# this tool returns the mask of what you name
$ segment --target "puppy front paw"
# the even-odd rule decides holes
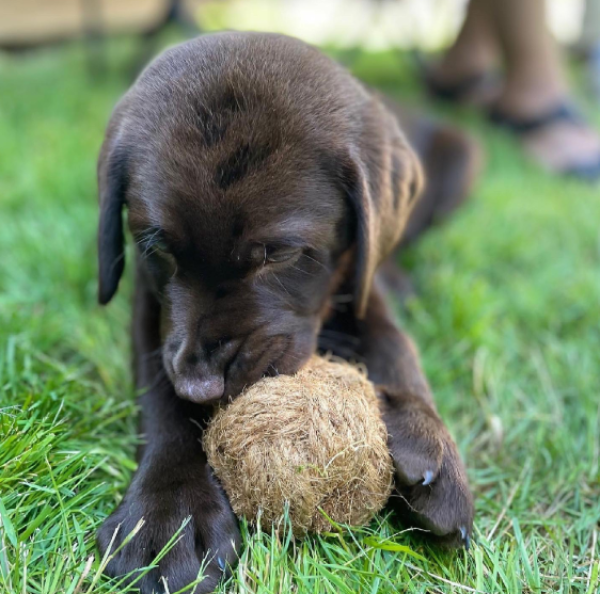
[[[389,435],[389,445],[395,467],[395,482],[398,498],[397,507],[406,520],[424,528],[450,544],[462,544],[468,548],[472,532],[474,507],[465,469],[455,444],[443,423],[435,411],[420,398],[387,393],[383,388],[380,393],[382,413]]]
[[[209,483],[196,480],[169,480],[167,476],[160,477],[135,477],[123,501],[117,509],[102,525],[97,535],[97,541],[100,552],[104,555],[109,547],[112,552],[118,549],[143,517],[143,524],[138,533],[113,556],[104,571],[109,577],[119,577],[132,573],[127,582],[135,584],[142,594],[161,594],[165,592],[193,592],[197,594],[206,594],[213,591],[227,568],[235,563],[240,541],[240,536],[237,521],[224,494],[212,476]],[[174,545],[167,554],[158,561],[158,565],[136,581],[139,570],[152,564],[157,556],[186,520],[186,524]],[[184,590],[189,584],[204,576],[200,583]]]

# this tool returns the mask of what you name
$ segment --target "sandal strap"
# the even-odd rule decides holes
[[[496,106],[491,107],[488,112],[488,117],[491,122],[496,125],[507,129],[516,134],[525,134],[533,132],[558,122],[568,122],[580,125],[584,124],[585,120],[577,109],[569,102],[562,102],[541,115],[529,118],[517,117],[507,114],[503,110]]]
[[[487,86],[494,84],[497,79],[492,73],[485,72],[472,75],[464,78],[452,84],[446,83],[442,83],[433,76],[425,77],[424,80],[427,90],[430,96],[436,99],[451,102],[459,102],[467,97],[472,93]]]
[[[467,76],[453,83],[441,82],[435,75],[434,69],[431,61],[426,58],[419,52],[413,52],[413,60],[426,89],[428,93],[432,98],[450,102],[460,102],[469,96],[471,93],[486,87],[497,86],[499,79],[497,72],[490,72],[486,71]]]

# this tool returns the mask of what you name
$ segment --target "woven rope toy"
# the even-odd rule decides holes
[[[249,388],[232,403],[218,410],[205,432],[203,445],[210,464],[228,496],[235,513],[255,522],[259,518],[263,526],[278,522],[289,504],[289,517],[295,534],[327,531],[333,529],[325,514],[338,523],[357,525],[365,524],[385,505],[392,488],[393,468],[387,445],[387,431],[381,418],[374,388],[365,375],[349,364],[331,361],[315,356],[296,375],[265,378]]]

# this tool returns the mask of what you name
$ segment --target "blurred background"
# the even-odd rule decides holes
[[[464,21],[468,0],[1,0],[0,5],[0,61],[12,55],[41,51],[64,44],[79,47],[83,65],[93,77],[109,75],[111,63],[121,69],[128,68],[132,79],[150,58],[166,45],[198,34],[226,29],[272,31],[288,34],[336,52],[336,57],[350,66],[359,54],[413,50],[439,52],[452,44]],[[553,36],[582,64],[583,91],[600,100],[600,0],[546,0],[546,23]],[[111,46],[123,39],[135,40],[136,48],[128,57],[117,49],[117,58],[111,58]]]
[[[315,44],[347,47],[358,46],[374,49],[418,47],[439,48],[449,43],[458,30],[465,8],[466,0],[3,0],[0,4],[0,47],[16,49],[89,36],[129,33],[146,34],[174,21],[197,27],[199,31],[228,29],[271,30],[296,36]],[[586,0],[548,0],[548,17],[550,26],[558,38],[565,43],[575,43],[582,32]]]

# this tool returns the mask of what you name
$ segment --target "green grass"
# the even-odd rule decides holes
[[[447,111],[445,116],[465,124],[484,140],[488,153],[488,167],[469,204],[450,222],[431,233],[405,257],[420,292],[404,322],[419,344],[440,409],[464,454],[477,503],[476,542],[470,553],[440,551],[383,518],[368,528],[304,541],[244,531],[245,543],[240,564],[227,588],[233,592],[296,593],[569,592],[592,594],[599,591],[600,449],[600,196],[597,189],[547,176],[528,163],[512,140],[490,129],[472,113]],[[119,593],[125,590],[100,575],[102,562],[94,546],[94,531],[122,497],[134,468],[136,409],[129,371],[128,337],[130,278],[111,307],[102,310],[95,301],[96,156],[110,109],[128,82],[123,70],[113,68],[108,80],[90,80],[77,47],[40,55],[0,59],[0,594]],[[410,72],[393,56],[362,56],[354,68],[370,82],[418,100],[419,92]],[[132,48],[118,46],[116,56],[130,59]]]

